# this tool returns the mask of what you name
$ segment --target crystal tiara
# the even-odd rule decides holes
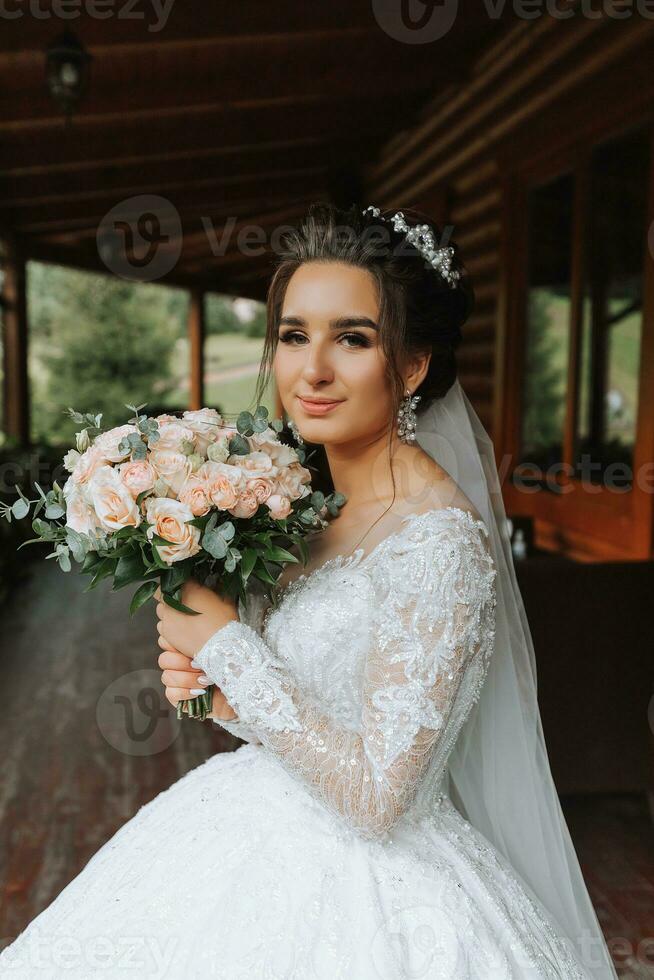
[[[404,232],[406,238],[427,260],[430,264],[448,283],[451,288],[456,288],[457,284],[461,277],[461,273],[457,270],[450,267],[454,254],[454,250],[451,246],[443,247],[436,246],[432,229],[426,224],[408,225],[401,210],[397,212],[389,218],[383,218],[379,207],[369,206],[361,213],[371,212],[373,216],[387,221],[391,221],[396,231]]]

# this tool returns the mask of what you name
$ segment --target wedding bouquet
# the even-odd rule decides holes
[[[335,516],[345,501],[343,494],[312,492],[303,448],[287,446],[278,439],[282,420],[269,421],[266,407],[239,414],[235,427],[226,425],[218,412],[209,408],[151,417],[139,413],[144,406],[126,405],[135,415],[124,424],[102,432],[101,415],[83,414],[67,409],[72,421],[84,427],[76,433],[76,448],[68,450],[62,463],[70,475],[62,488],[55,482],[47,493],[35,482],[38,498],[30,501],[17,486],[18,497],[11,505],[0,503],[0,513],[8,520],[25,518],[34,506],[32,527],[37,536],[23,543],[50,542],[54,549],[46,558],[55,558],[63,571],[71,571],[71,556],[91,578],[87,592],[108,576],[113,579],[113,591],[139,582],[130,604],[130,616],[151,597],[160,585],[162,600],[182,613],[197,614],[180,600],[182,587],[190,578],[214,586],[234,600],[244,599],[249,578],[261,580],[274,602],[273,587],[286,564],[299,560],[287,549],[295,543],[305,563],[308,555],[304,538],[310,531],[327,527],[327,513]],[[202,695],[177,703],[177,714],[204,719],[212,706],[213,688],[209,687]]]

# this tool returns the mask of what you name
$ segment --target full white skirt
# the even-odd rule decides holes
[[[0,976],[32,980],[152,978],[159,980],[410,980],[570,980],[587,978],[567,941],[560,937],[543,909],[525,890],[510,867],[445,797],[433,814],[418,821],[402,820],[384,840],[365,840],[324,806],[261,745],[245,744],[232,753],[217,753],[146,804],[91,858],[85,867],[0,956]]]

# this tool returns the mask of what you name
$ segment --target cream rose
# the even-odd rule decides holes
[[[135,425],[131,424],[125,424],[120,426],[113,428],[97,436],[93,443],[93,447],[101,452],[105,460],[116,463],[124,460],[130,455],[131,449],[127,452],[121,452],[118,447],[120,442],[129,435],[138,431]]]
[[[73,471],[72,478],[77,485],[81,487],[88,485],[90,480],[98,469],[106,465],[106,461],[101,451],[92,446],[81,455],[77,461]]]
[[[108,531],[116,531],[128,526],[138,527],[141,522],[141,514],[130,492],[121,480],[117,470],[106,464],[95,472],[89,483],[88,491],[91,504],[96,513],[101,527]]]
[[[264,451],[272,460],[275,465],[279,467],[287,466],[298,461],[298,456],[295,449],[279,441],[277,434],[271,427],[267,427],[266,429],[259,433],[254,432],[252,436],[248,437],[251,445],[256,450]]]
[[[101,526],[93,508],[86,499],[82,491],[73,486],[67,490],[64,486],[64,495],[66,499],[66,525],[79,533],[90,534]]]
[[[178,420],[171,422],[167,421],[159,424],[159,439],[155,442],[151,442],[151,449],[158,451],[165,449],[169,449],[178,452],[182,452],[183,443],[190,443],[195,446],[196,438],[196,434],[190,426],[185,424]]]
[[[277,491],[289,497],[293,500],[299,499],[307,495],[310,491],[309,487],[304,485],[310,483],[311,479],[311,475],[310,471],[299,463],[295,463],[290,466],[280,471],[276,478],[275,483]]]
[[[120,478],[131,494],[136,499],[140,493],[152,489],[155,483],[157,475],[152,465],[147,460],[130,460],[118,466],[117,468]]]
[[[286,518],[291,511],[291,502],[289,498],[280,494],[272,494],[266,502],[272,518],[280,520]]]
[[[168,564],[183,560],[194,555],[200,551],[200,529],[186,522],[194,518],[191,508],[180,501],[168,498],[146,498],[146,514],[149,525],[146,534],[150,541],[155,534],[164,538],[170,543],[165,545],[158,543],[153,544],[162,560]]]
[[[179,493],[192,473],[192,465],[188,458],[182,453],[171,449],[161,448],[154,448],[149,455],[149,461],[154,468],[158,477],[164,480],[172,490],[175,495]]]
[[[190,410],[183,413],[183,422],[190,427],[196,436],[196,451],[206,456],[208,446],[216,440],[223,431],[223,419],[215,409],[203,408],[199,410]]]
[[[197,470],[195,475],[202,481],[207,497],[213,505],[219,509],[226,510],[235,505],[241,490],[245,488],[245,481],[242,470],[227,463],[207,461]]]
[[[243,455],[232,455],[229,459],[229,464],[240,468],[243,472],[246,479],[261,478],[271,479],[278,475],[279,470],[271,458],[266,452],[260,451],[256,451]]]
[[[192,512],[194,517],[204,516],[210,509],[211,505],[206,493],[203,481],[192,475],[182,489],[179,495],[179,500],[188,506]]]

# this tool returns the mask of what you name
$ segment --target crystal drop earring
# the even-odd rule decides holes
[[[300,446],[304,445],[304,441],[301,436],[293,419],[292,420],[289,416],[288,421],[288,426],[297,444]]]
[[[415,441],[415,433],[417,418],[414,410],[420,400],[421,395],[412,395],[407,388],[398,411],[397,421],[398,425],[397,429],[400,440],[405,443],[411,443]]]

